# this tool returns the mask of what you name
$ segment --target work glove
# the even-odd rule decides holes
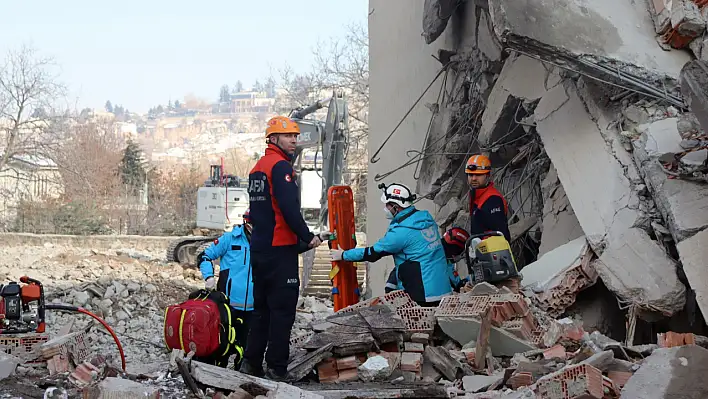
[[[330,252],[330,256],[333,261],[339,261],[343,260],[343,256],[344,250],[343,250],[340,248],[336,249],[331,249]]]
[[[213,276],[209,277],[205,280],[205,289],[209,290],[213,290],[215,288],[216,282]]]
[[[324,232],[320,232],[318,235],[318,236],[322,242],[334,240],[336,239],[336,234],[335,232],[331,232],[328,231]]]

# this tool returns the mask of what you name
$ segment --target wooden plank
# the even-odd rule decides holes
[[[486,359],[486,354],[488,347],[488,343],[491,330],[491,317],[492,313],[490,306],[482,316],[482,320],[476,344],[474,365],[477,370],[481,370],[485,367]]]
[[[325,398],[321,395],[316,393],[306,391],[286,383],[270,381],[266,379],[250,376],[236,371],[215,366],[195,361],[191,361],[191,374],[196,381],[211,387],[229,390],[237,390],[242,389],[254,396],[261,394],[266,395],[270,398],[285,399],[318,399]]]

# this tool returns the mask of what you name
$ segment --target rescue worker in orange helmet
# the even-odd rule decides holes
[[[497,231],[502,232],[507,241],[511,242],[508,224],[508,205],[506,200],[500,192],[496,189],[491,181],[491,161],[486,155],[473,155],[468,160],[466,164],[465,170],[470,191],[469,199],[470,219],[470,226],[469,233],[473,235],[491,231]]]
[[[254,311],[251,317],[251,326],[244,358],[240,371],[248,374],[266,377],[275,380],[281,380],[285,377],[288,363],[290,334],[295,318],[300,283],[298,264],[299,243],[304,242],[305,250],[319,246],[323,236],[312,234],[301,215],[299,192],[292,166],[299,129],[297,123],[287,117],[277,116],[268,121],[266,132],[267,147],[264,155],[256,164],[249,175],[250,218],[252,223],[251,246],[251,257],[253,280]],[[262,367],[264,353],[268,368],[264,374]]]

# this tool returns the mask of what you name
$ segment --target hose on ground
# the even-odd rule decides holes
[[[121,359],[122,370],[125,372],[126,370],[126,363],[124,351],[122,346],[116,334],[111,328],[103,319],[91,312],[83,308],[64,304],[46,304],[45,308],[49,310],[55,310],[71,312],[76,312],[84,314],[90,316],[99,322],[109,332],[117,346]]]

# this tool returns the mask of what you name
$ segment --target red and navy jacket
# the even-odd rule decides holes
[[[297,245],[299,240],[309,243],[315,237],[309,230],[300,212],[299,190],[289,156],[280,148],[273,144],[268,144],[264,156],[256,164],[249,174],[249,184],[250,214],[253,228],[251,239],[251,249],[256,250],[266,250],[275,246],[286,246]]]
[[[499,191],[494,186],[491,182],[487,187],[474,189],[475,194],[475,198],[470,198],[470,227],[469,234],[479,234],[490,231],[499,231],[503,233],[507,241],[510,241],[510,235],[507,218],[508,210],[508,206],[507,202]]]

